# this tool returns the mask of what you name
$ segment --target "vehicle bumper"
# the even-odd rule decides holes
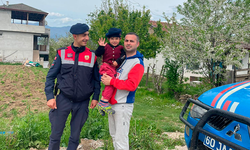
[[[198,101],[191,99],[189,99],[186,103],[179,117],[182,122],[186,125],[185,132],[185,139],[187,146],[189,150],[193,150],[197,149],[198,140],[204,141],[205,137],[205,135],[210,137],[216,140],[217,141],[222,143],[236,150],[236,149],[245,150],[249,149],[250,148],[246,148],[241,145],[234,143],[230,141],[226,138],[222,138],[217,130],[210,127],[207,123],[212,116],[220,116],[231,119],[232,120],[236,122],[236,121],[245,125],[250,126],[250,118],[245,117],[234,113],[215,108],[210,107]],[[184,115],[186,112],[188,108],[191,103],[193,103],[207,110],[207,111],[200,120],[195,119],[188,115],[187,119],[184,119]],[[189,130],[189,132],[186,131]]]

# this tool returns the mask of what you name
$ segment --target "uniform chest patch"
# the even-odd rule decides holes
[[[67,56],[68,58],[72,58],[73,57],[73,53],[68,53]]]
[[[84,56],[85,60],[89,60],[90,56],[89,55],[85,55],[87,56]]]

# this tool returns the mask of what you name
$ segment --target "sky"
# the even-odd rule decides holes
[[[86,19],[89,19],[88,14],[95,11],[100,8],[102,1],[103,0],[88,0],[90,1],[84,0],[9,0],[9,4],[17,4],[22,3],[35,8],[46,12],[50,14],[46,17],[46,20],[48,24],[48,26],[55,27],[70,26],[76,23],[87,23]],[[151,20],[153,20],[158,21],[160,18],[162,22],[166,20],[163,17],[163,13],[164,11],[167,16],[171,17],[173,12],[176,12],[176,8],[178,5],[182,5],[183,3],[187,1],[188,0],[125,0],[127,1],[129,5],[136,9],[140,9],[144,6],[151,11]],[[1,0],[0,5],[6,4],[6,0]],[[178,15],[177,18],[178,20]]]

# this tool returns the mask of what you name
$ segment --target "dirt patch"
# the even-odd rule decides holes
[[[79,144],[78,149],[79,150],[89,150],[96,149],[103,146],[104,145],[102,140],[96,140],[98,141],[86,139],[81,139],[81,144]]]
[[[30,110],[34,112],[48,111],[49,109],[46,104],[46,99],[44,91],[44,74],[38,70],[35,71],[37,72],[32,71],[30,68],[23,66],[1,65],[0,68],[0,117],[11,118],[15,115],[21,116],[24,115]]]
[[[167,138],[176,139],[184,139],[184,133],[178,132],[163,132],[162,135],[166,135],[169,137]],[[184,146],[175,146],[175,150],[188,150],[186,145]],[[167,148],[166,150],[168,150]]]
[[[184,139],[184,133],[178,132],[163,132],[162,135],[167,135],[169,138],[174,139]]]
[[[99,140],[95,141],[95,140],[88,139],[84,138],[86,139],[81,139],[81,142],[78,147],[77,150],[92,150],[97,149],[101,147],[103,147],[104,143],[103,144],[103,140]],[[184,134],[179,132],[165,132],[161,134],[163,135],[167,135],[168,137],[169,138],[174,139],[178,139],[182,138],[182,139],[184,138]],[[186,146],[175,146],[175,149],[173,150],[188,150]],[[60,150],[65,150],[68,148],[66,147],[61,147]],[[32,150],[38,150],[38,149],[32,148],[29,149]],[[40,149],[41,150],[48,150],[48,148],[44,149]],[[166,150],[168,150],[167,148]]]
[[[85,139],[81,139],[81,143],[79,145],[77,149],[77,150],[93,150],[98,148],[103,147],[104,144],[103,144],[103,141],[102,140],[97,140],[96,142],[95,140],[87,139],[86,138]],[[67,147],[60,147],[60,150],[67,150]],[[38,150],[38,149],[35,149],[35,148],[30,148],[30,150]],[[48,148],[45,149],[39,149],[39,150],[48,150]]]

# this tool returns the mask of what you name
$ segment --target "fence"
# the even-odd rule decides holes
[[[248,80],[250,79],[250,68],[249,67],[245,69],[234,69],[234,82],[238,82]],[[243,71],[247,72],[244,74],[237,74],[237,72],[242,72]]]
[[[236,67],[233,68],[235,69],[228,71],[227,72],[227,78],[225,83],[223,84],[228,84],[242,81],[249,80],[250,80],[250,62],[248,65],[248,68],[240,69],[236,69]]]

